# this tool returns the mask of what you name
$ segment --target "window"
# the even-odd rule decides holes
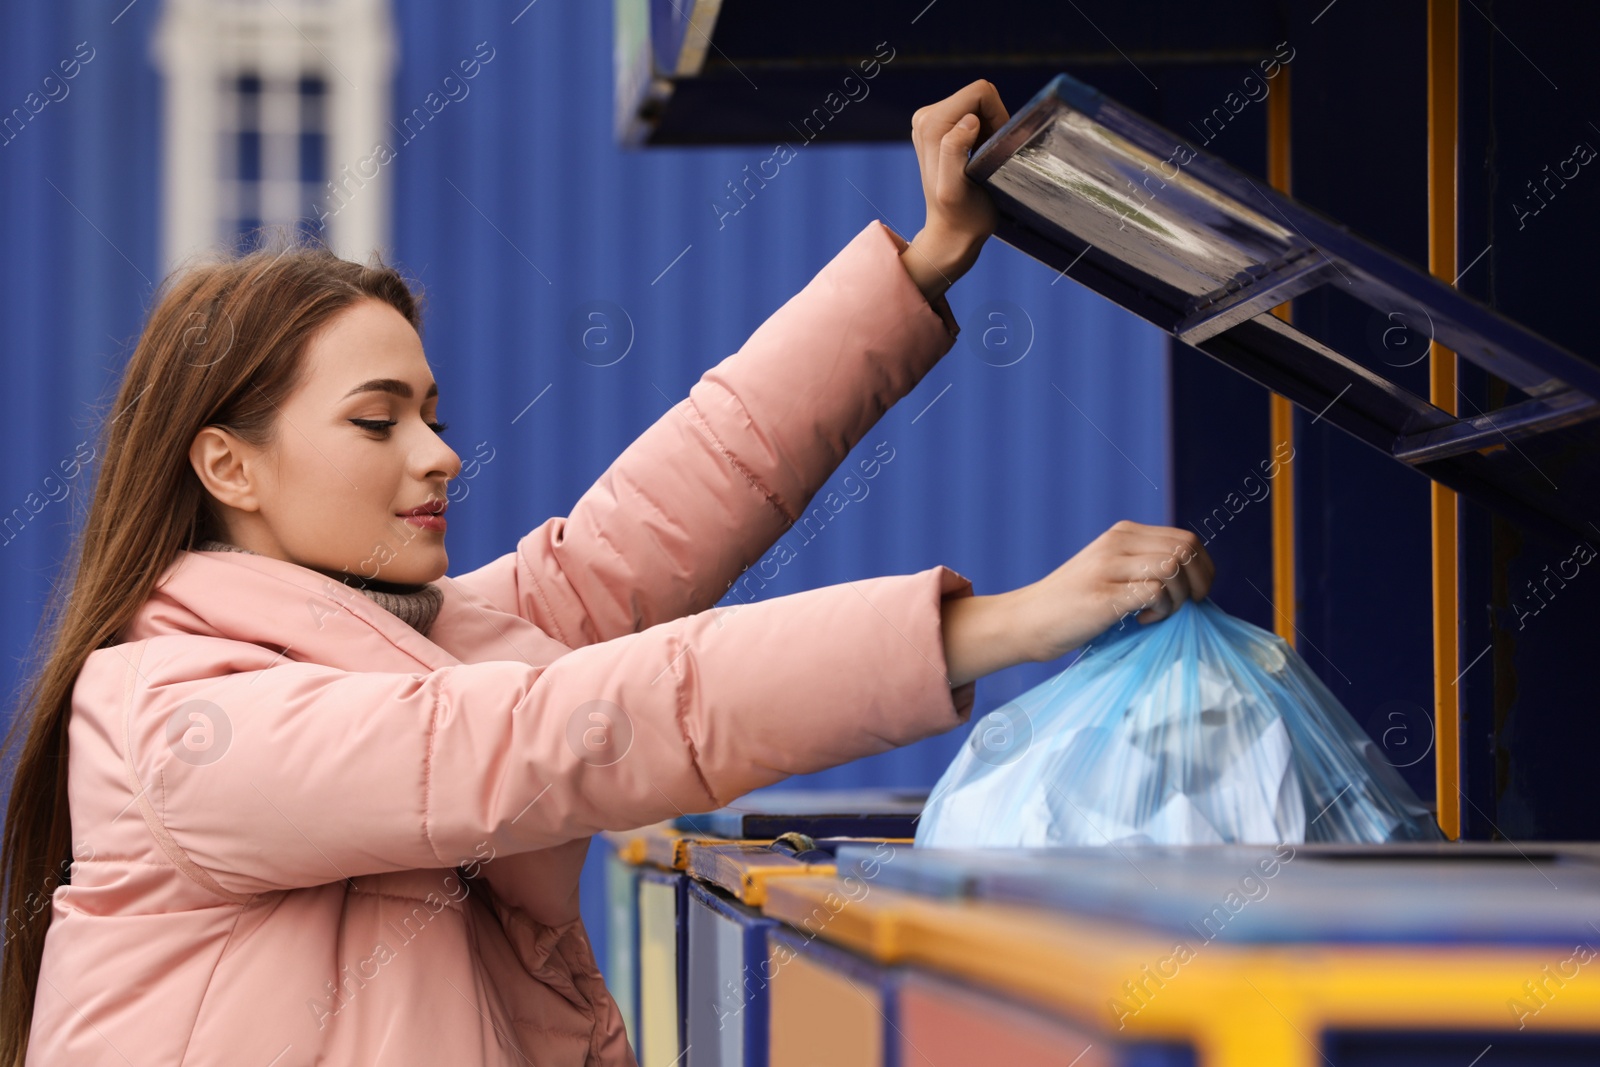
[[[322,240],[342,256],[363,260],[375,249],[386,252],[389,195],[386,173],[362,185],[358,196],[339,198],[336,212],[328,209],[333,172],[364,157],[383,136],[393,50],[393,32],[387,0],[168,0],[156,39],[156,57],[165,80],[162,221],[164,263],[169,270],[193,254],[221,247],[248,248],[281,227]]]
[[[321,71],[303,71],[292,77],[266,77],[254,70],[221,75],[219,89],[224,98],[220,167],[223,237],[245,247],[253,244],[263,224],[290,225],[313,237],[323,229],[323,213],[316,205],[329,179],[326,161],[328,84]]]

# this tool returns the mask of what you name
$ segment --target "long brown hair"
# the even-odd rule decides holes
[[[202,426],[220,425],[254,446],[268,447],[276,437],[278,409],[303,378],[304,354],[310,338],[338,312],[366,298],[388,303],[420,330],[420,301],[398,272],[375,259],[369,267],[340,259],[320,246],[281,240],[273,247],[202,263],[176,273],[164,283],[129,361],[108,421],[100,427],[98,454],[102,459],[87,515],[66,562],[69,580],[58,584],[40,627],[43,649],[2,745],[6,754],[26,724],[6,812],[0,858],[4,881],[4,945],[0,968],[0,1067],[21,1067],[25,1058],[54,888],[68,881],[73,857],[67,793],[68,733],[73,688],[90,652],[119,643],[121,632],[179,552],[207,538],[226,537],[210,497],[190,464],[189,447]]]

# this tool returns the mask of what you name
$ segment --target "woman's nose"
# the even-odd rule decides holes
[[[432,441],[421,448],[418,454],[419,476],[426,479],[442,476],[448,479],[456,478],[461,472],[463,465],[461,458],[450,445],[431,431],[429,431]]]

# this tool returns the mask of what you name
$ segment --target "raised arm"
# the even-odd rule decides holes
[[[912,115],[912,130],[927,210],[925,225],[908,244],[880,221],[871,222],[799,292],[765,321],[739,350],[706,372],[683,399],[628,447],[565,517],[551,518],[521,539],[515,550],[456,580],[574,647],[637,630],[714,605],[743,571],[801,517],[818,489],[887,409],[912,389],[954,342],[958,329],[943,293],[974,263],[997,218],[988,195],[963,175],[969,150],[1009,118],[992,84],[979,80]]]
[[[899,258],[907,245],[880,222],[871,222],[800,291],[769,317],[736,352],[708,370],[682,399],[628,446],[564,517],[551,518],[521,538],[515,550],[455,580],[575,647],[635,631],[715,605],[743,569],[755,561],[800,516],[823,483],[889,406],[912,389],[953,343],[957,328],[942,297],[931,307]]]

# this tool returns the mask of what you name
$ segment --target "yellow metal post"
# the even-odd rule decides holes
[[[1293,647],[1296,643],[1297,608],[1294,505],[1295,476],[1292,464],[1282,464],[1274,480],[1271,511],[1274,631]],[[1269,184],[1286,194],[1290,192],[1290,69],[1286,66],[1280,70],[1277,82],[1267,99],[1267,167]],[[1294,439],[1293,406],[1287,398],[1274,393],[1269,396],[1269,455],[1276,457],[1282,444],[1289,444],[1291,457]],[[1285,302],[1273,310],[1285,322],[1292,322],[1291,303]]]
[[[1447,838],[1460,838],[1459,745],[1458,511],[1456,493],[1435,482],[1431,484],[1433,631],[1436,735],[1436,776],[1438,821]],[[1429,269],[1433,275],[1453,284],[1457,274],[1456,224],[1458,94],[1458,0],[1429,0],[1427,25]],[[1430,346],[1430,401],[1451,415],[1456,414],[1456,355],[1435,341]]]

